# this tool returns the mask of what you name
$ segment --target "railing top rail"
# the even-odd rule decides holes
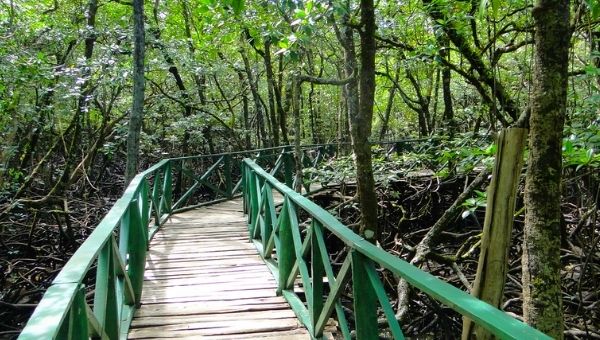
[[[328,212],[310,200],[280,182],[250,159],[244,159],[244,163],[274,188],[319,222],[348,246],[354,249],[391,272],[407,280],[410,284],[465,316],[470,318],[502,339],[550,339],[545,334],[510,316],[498,309],[484,302],[420,269],[374,245],[358,235],[344,225]]]

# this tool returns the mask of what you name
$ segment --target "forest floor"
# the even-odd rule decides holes
[[[93,190],[88,187],[75,189],[67,194],[68,199],[41,207],[17,207],[0,219],[0,339],[12,339],[16,338],[52,281],[79,246],[91,233],[95,227],[113,205],[121,194],[122,183],[107,180],[96,184]],[[4,207],[8,204],[0,198],[0,207]]]

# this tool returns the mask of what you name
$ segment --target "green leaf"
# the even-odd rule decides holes
[[[594,149],[589,149],[586,154],[587,158],[586,164],[587,163],[588,163],[592,161],[594,153]]]
[[[484,16],[487,10],[488,2],[488,0],[481,0],[479,6],[479,8],[478,13],[479,17],[483,19]]]
[[[600,1],[598,0],[586,0],[586,2],[589,8],[590,12],[591,18],[595,20],[596,19],[600,18]]]
[[[295,12],[295,17],[301,19],[307,18],[306,17],[307,15],[305,11],[300,9],[296,9]]]
[[[310,0],[305,3],[305,8],[306,12],[311,12],[312,9],[314,4],[312,0]]]
[[[230,0],[231,2],[231,6],[235,14],[239,14],[243,11],[245,3],[244,0]]]

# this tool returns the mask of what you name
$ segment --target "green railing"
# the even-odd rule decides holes
[[[501,339],[550,339],[546,335],[511,317],[500,310],[427,273],[370,243],[345,226],[329,213],[305,197],[297,193],[265,171],[251,159],[244,159],[244,207],[248,217],[249,234],[278,282],[278,291],[290,304],[298,317],[307,328],[313,338],[321,338],[326,325],[334,310],[344,339],[351,339],[353,329],[357,339],[378,339],[380,334],[378,311],[379,306],[387,323],[385,330],[395,339],[404,339],[403,334],[377,270],[387,270],[397,276],[406,279],[411,285],[479,324]],[[347,255],[341,266],[333,266],[327,250],[326,237],[336,238],[345,245]],[[345,311],[349,306],[343,306],[340,299],[349,283],[352,287],[353,325],[348,321]],[[275,198],[283,198],[283,205],[276,204]]]

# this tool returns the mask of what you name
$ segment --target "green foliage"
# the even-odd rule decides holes
[[[463,219],[467,218],[470,215],[474,214],[476,209],[486,207],[487,197],[487,192],[483,191],[475,190],[475,197],[471,197],[466,200],[461,205],[464,209],[461,215]]]
[[[575,167],[575,171],[578,171],[582,168],[596,168],[600,167],[600,155],[597,150],[600,150],[600,130],[593,131],[593,127],[591,132],[587,129],[576,134],[574,133],[563,140],[563,166],[568,167]]]
[[[430,174],[438,176],[443,179],[449,176],[453,176],[458,174],[467,175],[478,167],[492,167],[496,148],[495,144],[491,144],[484,139],[475,139],[470,135],[465,134],[453,139],[433,139],[406,143],[397,146],[392,150],[392,145],[376,145],[372,146],[373,159],[372,163],[375,180],[386,188],[390,182],[401,180],[410,173],[417,174]],[[356,181],[353,159],[349,156],[341,156],[332,159],[322,164],[317,168],[305,168],[305,178],[312,178],[312,182],[325,183],[334,182],[332,183],[352,182]]]

